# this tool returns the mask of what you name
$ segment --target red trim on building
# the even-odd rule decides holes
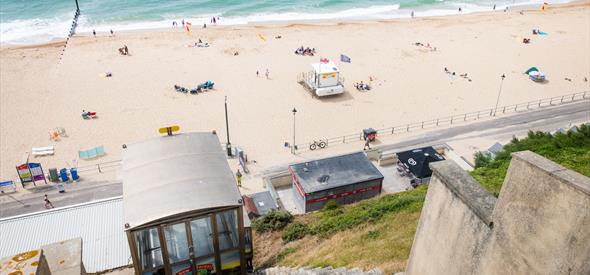
[[[289,172],[291,173],[294,184],[296,188],[300,195],[304,198],[306,197],[306,193],[305,193],[303,188],[300,184],[300,183],[297,178],[295,172],[291,169],[293,168],[289,167]]]
[[[355,194],[367,192],[373,190],[379,190],[380,192],[382,185],[377,185],[379,186],[373,186],[356,190],[352,191],[346,192],[330,195],[315,199],[309,200],[306,201],[306,204],[310,204],[314,203],[328,200],[333,199],[335,199]]]

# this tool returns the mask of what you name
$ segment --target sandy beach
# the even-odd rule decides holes
[[[304,24],[200,28],[197,24],[189,34],[180,28],[145,32],[118,33],[113,37],[100,33],[98,37],[74,36],[60,59],[63,43],[18,47],[3,46],[0,52],[0,180],[17,180],[15,166],[21,163],[32,147],[55,146],[54,156],[29,157],[29,162],[41,162],[45,169],[68,167],[75,162],[82,166],[119,159],[123,144],[158,136],[157,128],[179,124],[183,132],[216,130],[222,142],[226,140],[224,110],[224,98],[228,100],[231,144],[241,146],[260,168],[306,158],[305,153],[294,157],[283,144],[292,140],[293,118],[292,109],[296,107],[297,143],[358,132],[367,127],[381,128],[493,107],[500,87],[500,75],[505,75],[499,106],[590,90],[590,64],[590,1],[560,6],[552,6],[543,13],[537,8],[520,13],[516,11],[371,22],[348,22],[328,24]],[[311,69],[311,64],[319,61],[322,56],[339,64],[346,91],[342,96],[317,99],[297,83],[297,75]],[[172,86],[176,84],[190,88],[208,80],[215,82],[215,90],[196,95],[177,93]],[[107,155],[91,160],[78,160],[78,151],[100,145],[104,146]],[[533,65],[546,74],[548,81],[542,84],[531,81],[523,72]],[[64,127],[69,135],[58,141],[50,141],[48,131],[56,127]],[[301,46],[317,48],[315,57],[294,55],[294,50]],[[371,83],[373,90],[359,93],[352,84],[360,81]],[[97,112],[98,118],[84,121],[81,115],[83,109]],[[186,47],[200,39],[211,44],[208,48]],[[124,45],[128,45],[130,56],[121,56],[117,50]],[[339,63],[340,53],[352,58],[352,63]],[[549,35],[532,35],[532,29],[540,29]],[[430,45],[435,51],[423,46],[415,46],[416,41]],[[112,72],[112,78],[101,77],[104,72]],[[458,77],[466,72],[472,81]],[[456,73],[454,77],[444,72],[444,68]],[[531,38],[530,44],[522,44],[523,38]],[[269,80],[264,74],[268,68]]]

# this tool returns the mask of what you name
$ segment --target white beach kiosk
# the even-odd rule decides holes
[[[333,62],[329,61],[327,62],[321,62],[312,64],[313,71],[301,74],[298,82],[315,95],[320,97],[325,96],[340,94],[344,92],[344,88],[341,82],[339,69]]]

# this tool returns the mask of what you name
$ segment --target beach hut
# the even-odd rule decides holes
[[[122,160],[124,224],[136,274],[245,274],[252,258],[251,235],[248,229],[249,222],[243,213],[242,198],[217,136],[213,133],[186,133],[155,138],[124,146]]]
[[[322,209],[325,204],[329,201],[334,200],[341,204],[347,204],[370,198],[380,194],[382,188],[383,176],[375,166],[371,163],[363,152],[356,153],[300,163],[289,166],[289,171],[291,175],[294,195],[296,203],[304,212],[308,212]]]
[[[302,73],[298,80],[300,84],[313,93],[314,95],[319,97],[340,94],[344,92],[344,88],[341,82],[339,70],[335,63],[329,61],[312,64],[312,71],[306,73]]]

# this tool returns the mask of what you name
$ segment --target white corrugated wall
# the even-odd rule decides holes
[[[129,248],[123,225],[123,201],[121,196],[82,204],[7,218],[0,220],[0,259],[29,250],[38,249],[44,245],[74,238],[81,237],[83,246],[82,251],[83,262],[87,272],[92,273],[127,265],[131,263]]]

